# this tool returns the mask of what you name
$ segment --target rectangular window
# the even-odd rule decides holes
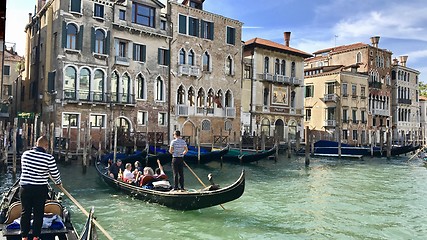
[[[137,114],[137,124],[143,126],[145,126],[147,122],[148,118],[148,112],[144,111],[138,111]]]
[[[94,17],[104,18],[104,5],[99,4],[95,3],[94,6]]]
[[[352,110],[352,121],[353,123],[357,123],[357,110]]]
[[[118,46],[118,56],[121,57],[125,57],[123,58],[127,57],[127,42],[121,41],[119,41]]]
[[[214,23],[210,22],[208,22],[201,20],[201,33],[200,37],[205,38],[203,39],[208,39],[213,40],[214,38]]]
[[[75,113],[63,113],[62,116],[62,127],[66,127],[70,126],[71,127],[75,127],[79,126],[79,114]]]
[[[81,0],[71,0],[71,4],[70,9],[71,12],[81,13]]]
[[[189,35],[198,37],[199,35],[199,20],[195,18],[189,17]]]
[[[365,96],[365,86],[361,86],[361,91],[360,95],[363,99]]]
[[[358,134],[357,130],[353,130],[352,137],[353,140],[356,141],[358,140]]]
[[[107,115],[99,114],[90,114],[90,126],[93,127],[100,127],[104,128],[105,126],[106,120],[105,122],[106,116]]]
[[[132,22],[135,23],[146,26],[154,28],[155,26],[155,8],[146,6],[141,4],[137,3],[134,2],[132,6]]]
[[[245,71],[244,73],[245,79],[250,79],[252,78],[252,74],[251,67],[250,65],[246,65],[245,67]]]
[[[361,119],[362,123],[366,123],[365,115],[365,111],[361,111]]]
[[[342,117],[343,123],[347,123],[348,121],[348,110],[347,109],[343,109],[343,116]]]
[[[314,85],[309,85],[305,86],[305,95],[306,99],[308,97],[313,97],[314,93]]]
[[[8,96],[12,95],[12,86],[10,85],[4,85],[4,87],[3,91],[4,95]]]
[[[121,9],[119,11],[119,19],[122,20],[126,20],[126,11]]]
[[[3,75],[8,76],[10,75],[10,66],[8,65],[4,65],[3,70]]]
[[[161,113],[163,112],[159,113],[158,114],[158,125],[161,126],[166,126],[167,122],[166,121],[166,113]]]
[[[343,130],[343,135],[342,136],[343,140],[348,140],[348,130]]]
[[[304,120],[309,121],[311,120],[311,109],[306,109],[306,117],[305,115],[306,119]]]
[[[344,97],[348,96],[347,84],[345,83],[343,83],[342,88],[342,96]]]
[[[334,94],[335,92],[335,83],[327,83],[326,86],[326,94]]]
[[[146,47],[147,46],[134,43],[133,46],[133,59],[134,61],[145,62],[146,60]]]
[[[235,28],[229,27],[227,25],[227,37],[226,35],[227,44],[230,44],[235,45]]]
[[[352,95],[353,97],[357,96],[357,86],[353,84],[352,87]]]
[[[184,15],[179,15],[179,33],[184,34],[188,33],[187,32],[187,17]]]
[[[166,30],[167,22],[165,20],[161,20],[160,23],[160,29],[162,30]]]
[[[170,54],[169,56],[169,50],[165,49],[163,49],[159,48],[158,51],[158,63],[159,65],[163,65],[167,66],[169,63]]]

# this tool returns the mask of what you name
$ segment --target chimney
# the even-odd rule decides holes
[[[393,61],[393,65],[398,65],[399,61],[397,58],[394,58]]]
[[[405,67],[406,67],[406,63],[408,58],[408,56],[400,56],[400,61],[402,66]]]
[[[284,32],[284,38],[285,46],[289,47],[290,38],[291,32]]]
[[[372,46],[378,48],[378,44],[379,42],[380,36],[375,36],[370,38]]]
[[[27,14],[29,15],[29,21],[31,24],[32,18],[32,13]]]

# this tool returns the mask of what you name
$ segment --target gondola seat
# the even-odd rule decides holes
[[[9,224],[13,222],[16,218],[17,219],[21,217],[22,207],[22,205],[20,201],[18,201],[11,204],[8,211],[6,215],[6,219],[5,224]],[[45,206],[44,213],[48,213],[57,215],[61,217],[63,217],[63,210],[62,206],[59,202],[55,201],[46,201]]]

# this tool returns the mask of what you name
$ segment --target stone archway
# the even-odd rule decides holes
[[[283,120],[279,119],[277,119],[275,123],[275,127],[277,132],[277,136],[279,140],[279,141],[283,141],[284,139],[284,124]]]

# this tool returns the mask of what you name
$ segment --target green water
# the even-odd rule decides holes
[[[362,161],[326,159],[311,159],[310,167],[305,167],[303,158],[282,158],[276,163],[271,160],[265,160],[258,163],[244,166],[231,164],[212,163],[202,166],[192,165],[193,170],[205,181],[207,173],[214,173],[215,183],[225,186],[237,179],[242,168],[246,168],[246,189],[242,197],[232,202],[224,204],[225,210],[218,206],[194,211],[184,212],[169,209],[160,205],[146,203],[114,191],[99,179],[93,167],[86,174],[82,174],[81,166],[76,165],[60,168],[65,188],[87,209],[95,205],[95,214],[99,223],[116,239],[284,239],[424,239],[427,235],[427,169],[420,160],[405,161],[410,157],[403,157],[390,160],[369,158]],[[84,216],[67,198],[65,204],[70,206],[73,214],[72,219],[79,230],[83,226]],[[195,189],[200,185],[190,172],[186,171],[186,188]],[[0,176],[0,181],[4,187],[12,182],[9,174]],[[167,174],[172,175],[168,164],[165,168]]]

